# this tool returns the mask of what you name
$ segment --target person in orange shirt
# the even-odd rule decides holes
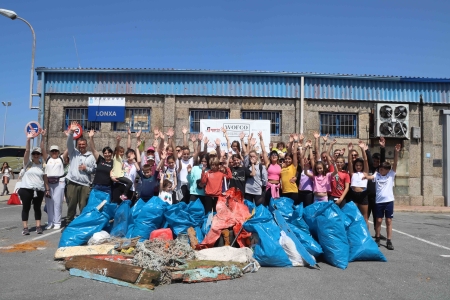
[[[216,211],[216,206],[218,198],[222,193],[223,179],[232,179],[232,174],[230,169],[221,165],[218,157],[210,159],[210,170],[206,171],[206,167],[203,167],[202,172],[201,181],[205,186],[205,199],[203,205],[204,205],[205,213],[209,213],[211,210]]]

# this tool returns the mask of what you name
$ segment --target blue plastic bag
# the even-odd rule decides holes
[[[317,229],[317,220],[316,216],[317,212],[321,211],[322,210],[329,205],[329,202],[316,202],[304,208],[303,213],[303,218],[307,225],[308,225],[310,234],[312,235],[315,240],[318,240]]]
[[[196,231],[196,235],[199,242],[203,240],[204,236],[201,228],[203,224],[204,220],[204,208],[199,198],[197,200],[186,205],[186,203],[182,202],[171,206],[166,210],[164,214],[166,222],[169,228],[171,228],[175,236],[181,233],[187,233],[188,227],[193,227]]]
[[[366,224],[364,218],[357,207],[353,202],[348,202],[341,211],[346,215],[346,229],[348,241],[350,247],[349,256],[349,262],[356,261],[381,261],[385,262],[387,261],[385,257],[381,252],[375,242],[372,238]]]
[[[131,201],[129,200],[124,200],[117,209],[115,213],[113,227],[110,233],[111,236],[118,237],[125,237],[127,233],[128,229],[129,223],[131,220]]]
[[[97,207],[103,200],[107,200],[107,203],[110,203],[110,195],[107,193],[99,190],[93,189],[92,189],[89,195],[88,201],[86,205],[83,210],[89,211],[93,208]]]
[[[203,236],[206,236],[210,230],[211,229],[212,221],[213,216],[217,213],[215,212],[209,212],[206,216],[205,214],[203,221],[201,229]]]
[[[253,248],[254,251],[253,256],[262,266],[283,267],[290,267],[292,264],[283,248],[279,243],[279,240],[281,235],[281,231],[275,222],[272,215],[265,206],[260,205],[256,207],[256,211],[254,216],[243,224],[243,228],[248,232],[253,233],[252,238],[256,238],[256,242]]]
[[[137,208],[135,212],[137,212],[137,217],[134,221],[133,229],[130,235],[127,232],[127,237],[134,237],[141,236],[140,241],[143,241],[149,239],[151,232],[157,229],[161,228],[164,223],[164,213],[166,209],[168,204],[159,198],[160,197],[153,197],[139,209]],[[142,200],[140,199],[138,202]]]
[[[349,246],[346,232],[344,224],[344,219],[345,217],[338,206],[332,202],[328,202],[320,210],[316,212],[317,228],[318,241],[322,248],[324,253],[324,257],[326,261],[336,267],[343,269],[347,268],[349,260]]]
[[[93,234],[102,230],[109,221],[109,217],[106,213],[98,211],[96,208],[93,208],[89,211],[82,210],[84,211],[68,225],[63,232],[58,247],[62,247],[79,246],[86,244]]]
[[[322,248],[318,242],[314,240],[312,236],[308,233],[307,233],[295,226],[291,224],[289,224],[290,230],[294,233],[301,243],[309,253],[315,257],[319,257],[323,252]]]
[[[145,202],[141,199],[139,199],[135,204],[135,205],[131,207],[131,220],[129,221],[128,228],[126,236],[127,238],[131,238],[135,227],[135,222],[143,207],[147,202]]]
[[[309,235],[310,235],[310,232],[308,224],[305,221],[303,217],[304,207],[303,209],[303,204],[301,204],[296,206],[291,216],[287,221],[288,223],[293,225],[303,231]]]
[[[294,211],[294,202],[292,199],[285,197],[281,197],[277,199],[271,198],[269,207],[269,211],[272,212],[276,209],[280,212],[286,221],[287,221],[291,218]]]
[[[249,208],[249,212],[252,213],[253,209],[255,209],[255,207],[256,207],[254,203],[248,200],[244,200],[244,204]]]

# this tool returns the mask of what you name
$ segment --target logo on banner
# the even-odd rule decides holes
[[[223,125],[225,129],[226,129],[229,136],[239,136],[241,132],[244,132],[246,136],[250,134],[250,124],[234,123],[224,123]]]

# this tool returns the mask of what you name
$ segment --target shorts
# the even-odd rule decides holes
[[[366,190],[362,192],[356,192],[352,190],[350,190],[350,199],[357,204],[362,205],[368,205],[368,194],[367,190]]]
[[[317,202],[328,202],[328,196],[320,196],[314,195],[314,203]]]
[[[391,202],[377,203],[375,205],[375,213],[377,218],[383,218],[383,217],[392,219],[394,216],[394,201],[389,201]]]

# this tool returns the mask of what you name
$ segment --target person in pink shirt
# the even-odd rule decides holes
[[[331,192],[331,178],[337,174],[337,168],[334,164],[334,171],[329,173],[325,164],[321,161],[315,162],[313,151],[310,151],[310,158],[311,166],[313,170],[312,175],[310,172],[306,172],[306,175],[310,177],[313,182],[314,202],[328,202],[328,192]],[[308,140],[306,144],[307,149],[311,148],[312,141]],[[327,152],[327,157],[328,161],[332,161]]]

